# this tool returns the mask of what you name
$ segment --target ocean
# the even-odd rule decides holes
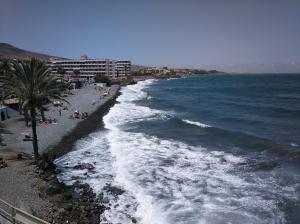
[[[79,177],[81,182],[88,183],[110,208],[102,214],[103,223],[184,224],[259,223],[300,223],[300,75],[230,75],[194,75],[179,79],[141,81],[136,84],[123,87],[116,103],[103,119],[104,127],[98,130],[82,139],[78,140],[72,152],[60,158],[56,162],[61,169],[60,179],[70,185]],[[79,163],[89,163],[95,165],[95,170],[77,170],[72,168]]]

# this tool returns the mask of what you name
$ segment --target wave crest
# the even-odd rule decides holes
[[[182,119],[182,121],[188,124],[194,125],[197,126],[204,128],[207,128],[212,126],[203,123],[192,121],[186,119]]]

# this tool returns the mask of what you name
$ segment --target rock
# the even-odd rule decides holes
[[[64,188],[65,185],[61,183],[58,182],[56,178],[55,180],[49,181],[47,186],[45,190],[46,194],[51,195],[58,194],[63,192]]]
[[[3,160],[1,160],[0,163],[0,168],[4,168],[8,167],[8,164]]]
[[[84,191],[88,191],[90,188],[88,184],[86,183],[84,184],[82,184],[81,187]]]
[[[137,221],[133,216],[131,220],[132,222],[133,223],[137,223]]]
[[[57,168],[56,168],[54,172],[54,174],[60,174],[62,172],[61,169]]]
[[[46,188],[46,193],[47,195],[51,195],[58,194],[62,192],[61,189],[56,186],[48,186],[50,187]]]
[[[64,194],[63,192],[63,197],[65,200],[69,200],[72,199],[73,196],[72,195],[70,192],[65,192]]]
[[[40,169],[44,171],[51,170],[55,169],[56,166],[55,165],[53,162],[53,159],[55,158],[50,158],[50,156],[46,154],[43,154],[39,160],[38,159],[37,165]]]
[[[79,170],[85,169],[92,170],[96,168],[91,164],[87,163],[81,163],[73,167],[75,169],[81,169]]]
[[[109,199],[106,197],[102,199],[102,203],[106,204],[109,203]]]
[[[63,208],[59,208],[58,211],[60,213],[64,213],[65,211],[65,209]]]
[[[56,179],[56,176],[54,175],[50,175],[45,178],[46,181],[50,181]]]
[[[64,209],[67,211],[72,211],[73,209],[73,205],[72,204],[68,204],[64,206]]]
[[[117,187],[110,185],[108,185],[103,188],[103,189],[107,191],[109,193],[115,196],[117,196],[123,194],[125,191]]]
[[[84,154],[91,154],[91,152],[89,151],[85,151]]]
[[[81,178],[78,176],[72,176],[71,179],[74,180],[79,180]]]

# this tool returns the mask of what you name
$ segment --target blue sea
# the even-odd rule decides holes
[[[78,141],[72,152],[57,160],[57,164],[63,169],[60,179],[70,184],[74,181],[72,177],[79,176],[81,181],[90,185],[98,195],[107,200],[110,208],[102,214],[103,223],[184,224],[220,224],[225,223],[240,224],[251,223],[255,224],[300,223],[300,75],[231,75],[194,75],[178,79],[142,81],[134,85],[123,87],[116,103],[103,119],[105,128],[100,128],[101,121],[99,119],[99,130]],[[96,170],[73,170],[73,166],[82,162],[94,164]],[[115,187],[123,190],[122,194],[114,195],[108,187]]]

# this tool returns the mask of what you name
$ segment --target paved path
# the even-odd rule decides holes
[[[20,161],[8,161],[8,167],[0,169],[0,199],[4,200],[12,205],[25,211],[33,215],[41,217],[46,217],[52,205],[39,197],[39,193],[38,188],[44,183],[33,173],[34,166],[32,165],[30,160],[22,160]]]

